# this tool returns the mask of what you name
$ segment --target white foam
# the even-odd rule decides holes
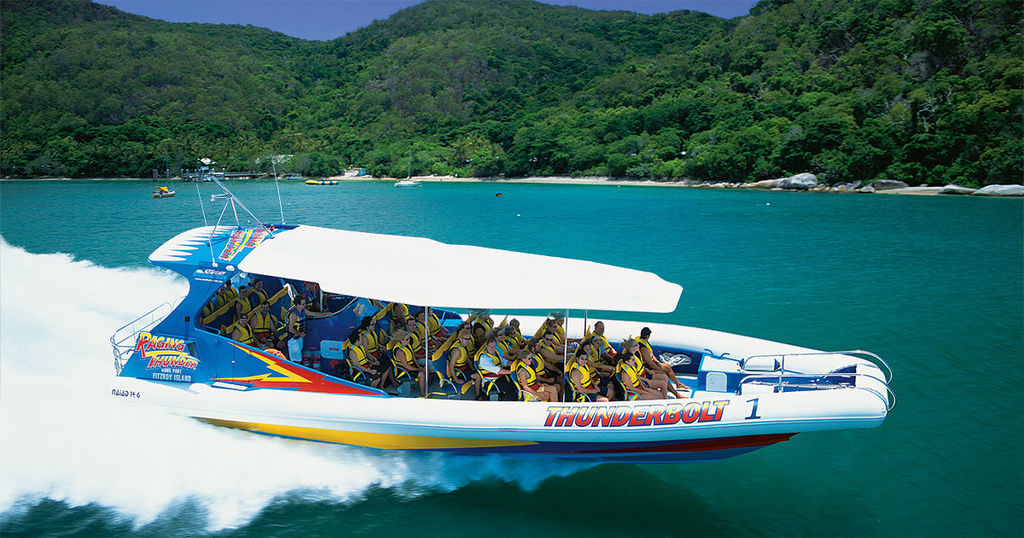
[[[12,246],[0,238],[0,453],[0,511],[9,515],[49,497],[76,506],[94,503],[110,507],[142,526],[188,503],[199,503],[207,515],[206,528],[212,530],[243,525],[274,499],[287,493],[344,501],[358,496],[373,485],[393,489],[401,495],[415,495],[425,490],[453,490],[475,479],[498,477],[531,489],[550,476],[573,473],[586,465],[523,460],[453,457],[436,454],[417,455],[284,440],[211,426],[154,410],[126,405],[109,397],[114,364],[108,338],[118,327],[160,303],[183,296],[188,285],[178,276],[153,269],[109,269],[63,255],[36,255]]]

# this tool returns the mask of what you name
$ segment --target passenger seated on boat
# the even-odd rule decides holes
[[[581,393],[586,395],[593,401],[605,402],[610,400],[614,390],[611,383],[601,384],[601,378],[597,371],[593,367],[588,364],[586,353],[578,353],[574,358],[570,366],[570,370],[569,375],[573,390],[577,393]]]
[[[542,337],[547,332],[551,332],[554,337],[554,343],[558,348],[560,353],[565,341],[564,318],[564,314],[560,312],[554,312],[547,318],[535,334],[535,337]]]
[[[469,348],[472,338],[469,330],[463,329],[458,334],[458,340],[449,349],[448,361],[446,365],[447,377],[460,387],[471,382],[475,390],[475,394],[478,400],[481,396],[481,382],[482,376],[477,372],[471,357],[472,353]]]
[[[479,350],[483,348],[488,330],[486,324],[477,321],[472,324],[472,334],[473,338],[472,343],[472,351],[474,354]]]
[[[647,368],[655,372],[659,372],[664,374],[667,380],[673,384],[675,389],[684,389],[689,390],[689,387],[681,382],[678,378],[670,365],[658,359],[655,355],[649,341],[652,332],[649,327],[643,327],[639,336],[636,340],[639,345],[639,353]],[[676,393],[677,398],[681,396]]]
[[[278,344],[276,336],[280,324],[270,312],[270,305],[265,302],[260,304],[258,310],[252,313],[249,322],[253,332],[254,339],[261,348],[276,348]]]
[[[527,344],[527,350],[535,360],[536,364],[532,365],[538,378],[543,383],[554,384],[561,386],[561,382],[562,372],[561,368],[557,368],[557,374],[549,373],[549,368],[554,369],[553,365],[545,361],[542,353],[543,343],[541,339],[531,339]]]
[[[505,338],[509,349],[521,350],[526,348],[526,341],[520,331],[520,321],[514,317],[508,324],[505,329]]]
[[[608,364],[616,365],[616,351],[610,344],[608,340],[604,335],[605,331],[605,324],[601,321],[597,321],[594,326],[594,330],[592,336],[592,340],[596,348],[599,358]]]
[[[263,304],[267,302],[269,296],[264,289],[263,282],[261,279],[256,278],[252,280],[247,299],[252,310],[253,309],[258,309]]]
[[[215,295],[218,301],[218,308],[224,305],[232,302],[237,299],[238,295],[237,291],[232,286],[230,280],[227,280],[222,286]]]
[[[539,401],[546,402],[556,402],[560,400],[558,388],[552,384],[544,383],[538,374],[536,369],[539,362],[534,354],[528,351],[522,351],[519,357],[513,364],[511,369],[516,377],[517,385],[524,391],[530,394]]]
[[[249,346],[255,345],[255,341],[252,330],[249,324],[249,320],[247,314],[242,314],[234,325],[234,329],[231,334],[232,339]]]
[[[378,368],[374,361],[366,352],[367,337],[366,332],[354,331],[349,338],[350,345],[347,353],[348,365],[355,371],[350,373],[353,381],[364,382],[376,388],[383,388],[392,384],[397,384],[394,379],[393,372],[387,369],[382,370]]]
[[[483,380],[487,380],[498,389],[502,399],[507,399],[515,394],[514,385],[509,377],[511,373],[510,362],[506,357],[507,349],[503,348],[499,336],[502,331],[491,331],[497,333],[487,338],[483,351],[478,357],[476,363],[479,374]]]
[[[304,288],[300,295],[306,299],[306,310],[309,312],[321,312],[321,291],[318,284],[310,281],[304,281]]]
[[[643,359],[640,349],[639,343],[634,339],[630,338],[623,342],[623,348],[624,352],[628,343],[629,348],[636,357],[644,382],[647,386],[664,394],[671,392],[677,398],[683,397],[672,384],[669,379],[660,369],[648,368]]]
[[[412,378],[416,379],[418,385],[420,389],[421,396],[426,396],[427,382],[425,370],[419,367],[415,360],[411,347],[411,341],[409,333],[400,329],[393,334],[393,338],[396,342],[393,351],[394,362],[397,367],[403,370]]]
[[[429,331],[432,347],[438,345],[446,340],[448,336],[448,332],[441,324],[439,319],[435,313],[431,312],[429,322]],[[420,328],[418,332],[423,333],[426,322],[426,309],[424,308],[418,311],[415,317]]]
[[[663,379],[657,382],[647,377],[643,362],[637,354],[639,347],[635,340],[629,339],[622,343],[622,351],[617,357],[616,371],[619,375],[620,381],[626,390],[635,392],[643,399],[667,399],[668,389],[668,382]]]
[[[389,303],[386,309],[390,314],[388,321],[388,325],[389,333],[393,333],[396,329],[405,329],[405,321],[408,316],[408,307],[401,303]]]
[[[248,315],[252,309],[251,305],[248,300],[249,289],[244,285],[238,287],[239,299],[235,302],[234,309],[236,318],[244,314]]]
[[[411,316],[407,316],[405,323],[405,330],[410,334],[411,340],[411,348],[418,363],[422,366],[426,351],[423,343],[424,341],[424,335],[422,331],[420,331],[420,327],[415,318]]]
[[[597,371],[605,382],[614,377],[615,371],[615,367],[600,360],[597,350],[592,338],[588,338],[581,341],[574,354],[574,358],[581,356],[585,357],[587,364],[593,369]]]
[[[215,294],[204,306],[201,311],[200,318],[205,324],[213,321],[207,319],[217,310],[218,306],[218,296]]]
[[[494,328],[494,322],[490,315],[490,310],[483,309],[470,310],[470,315],[472,319],[484,326],[484,332],[488,331]],[[483,344],[481,341],[481,348]]]
[[[378,341],[378,334],[374,327],[375,319],[373,316],[367,316],[362,319],[357,332],[364,334],[367,340],[366,351],[369,356],[373,357],[379,361],[381,354],[381,350]]]
[[[561,374],[563,370],[563,362],[565,362],[565,348],[557,345],[554,334],[550,331],[546,331],[541,339],[541,345],[539,351],[547,366],[557,373]]]

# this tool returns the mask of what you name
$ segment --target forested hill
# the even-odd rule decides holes
[[[287,168],[308,174],[331,175],[352,164],[379,174],[404,175],[410,164],[414,173],[473,175],[599,175],[751,181],[810,170],[829,181],[897,179],[915,183],[979,185],[1020,181],[1024,172],[1024,46],[1020,0],[762,0],[747,17],[729,20],[686,11],[651,16],[547,5],[525,0],[428,0],[331,42],[308,42],[256,27],[167,23],[80,1],[0,0],[0,103],[0,174],[11,176],[150,176],[153,169],[195,167],[202,156],[235,171],[263,168],[270,154],[294,154]]]

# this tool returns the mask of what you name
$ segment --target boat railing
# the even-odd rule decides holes
[[[785,372],[785,361],[787,357],[792,357],[846,355],[859,357],[867,360],[877,367],[883,374],[883,381],[886,385],[891,382],[893,375],[891,367],[878,355],[872,352],[858,349],[859,350],[835,351],[818,351],[751,355],[739,361],[740,367],[747,371],[747,365],[754,359],[778,359],[777,364],[771,371]],[[752,367],[750,370],[757,370]]]
[[[886,407],[887,412],[892,410],[896,404],[896,395],[887,383],[868,373],[859,373],[853,372],[847,373],[833,372],[824,374],[800,374],[794,373],[777,375],[768,373],[747,375],[740,380],[736,389],[736,394],[740,394],[744,385],[761,379],[772,381],[763,385],[772,385],[775,392],[781,392],[786,388],[805,388],[817,390],[822,390],[846,388],[852,388],[869,392],[880,398]],[[875,387],[861,384],[848,385],[844,384],[824,385],[812,382],[806,383],[785,383],[784,380],[796,380],[805,381],[809,377],[813,377],[816,382],[823,379],[836,378],[866,377],[879,383],[884,389],[884,393]]]
[[[119,374],[134,348],[137,337],[140,332],[151,329],[170,314],[172,308],[170,302],[165,302],[147,312],[116,330],[110,339],[113,350],[115,372]]]

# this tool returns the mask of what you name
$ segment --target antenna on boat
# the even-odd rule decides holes
[[[223,193],[211,195],[211,202],[221,199],[225,200],[225,204],[216,223],[210,233],[208,241],[212,249],[212,239],[223,218],[226,209],[230,204],[236,221],[236,227],[242,228],[238,217],[237,208],[239,207],[255,221],[261,228],[267,232],[269,238],[275,237],[274,231],[265,224],[259,219],[219,180],[214,176],[210,175],[210,179],[221,189]],[[213,265],[216,266],[215,260]]]
[[[276,187],[279,204],[281,219],[281,224],[285,224],[285,220],[283,210],[283,206],[281,197],[280,192],[278,180],[278,175],[276,171],[276,163],[273,155],[271,155],[272,168],[274,173],[275,187]]]
[[[212,181],[222,189],[222,194],[216,194],[211,197],[212,200],[221,199],[226,199],[225,208],[230,205],[233,211],[236,221],[236,226],[242,227],[238,218],[237,208],[240,208],[262,228],[271,236],[275,236],[273,230],[266,225],[251,212],[221,181],[212,176]],[[218,223],[215,226],[219,225],[221,219],[218,219]],[[222,209],[221,218],[224,211]]]
[[[208,226],[208,222],[207,218],[205,214],[205,209],[202,202],[202,198],[199,187],[198,182],[195,183],[197,191],[197,196],[200,202],[200,206],[204,221],[204,226]]]

